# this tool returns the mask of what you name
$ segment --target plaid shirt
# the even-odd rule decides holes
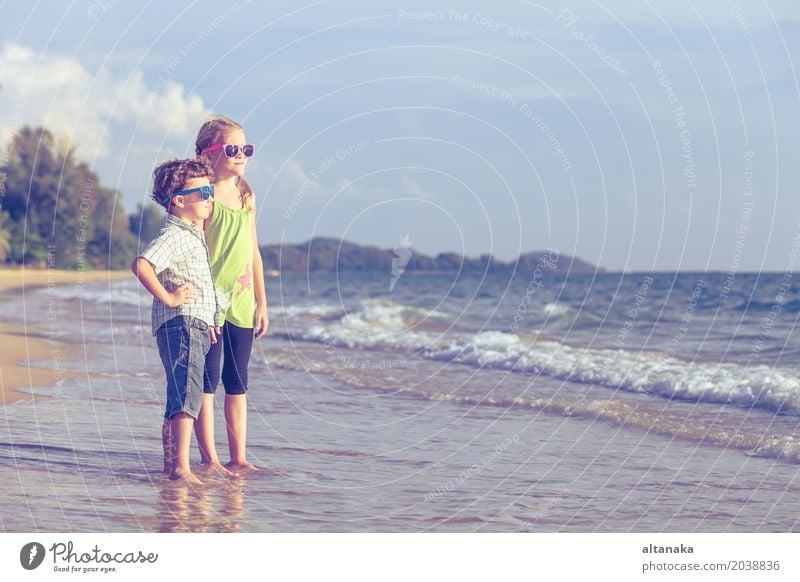
[[[152,264],[159,280],[166,290],[171,292],[182,284],[189,282],[193,284],[196,294],[195,303],[186,304],[176,307],[170,307],[154,298],[152,308],[152,332],[155,336],[158,328],[167,321],[179,315],[194,316],[212,326],[224,317],[223,298],[219,296],[212,279],[204,233],[201,229],[170,214],[160,234],[138,255]]]

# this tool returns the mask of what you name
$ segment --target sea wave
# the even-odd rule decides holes
[[[385,299],[362,300],[360,309],[350,311],[334,322],[317,322],[294,333],[290,339],[298,339],[323,342],[350,348],[361,347],[382,347],[412,349],[424,348],[436,341],[438,336],[422,330],[426,321],[433,320],[446,321],[450,317],[444,313],[396,303]]]
[[[492,397],[468,397],[447,393],[435,393],[428,396],[431,400],[440,400],[475,406],[490,406],[506,408],[526,408],[547,413],[604,422],[679,439],[741,451],[749,456],[771,458],[796,464],[800,462],[800,438],[790,435],[750,434],[744,432],[727,430],[721,426],[714,426],[692,421],[681,415],[652,411],[614,400],[566,400],[518,397],[514,398]]]
[[[106,284],[74,286],[62,285],[39,290],[39,294],[46,294],[48,298],[58,299],[64,301],[80,300],[84,302],[103,305],[114,304],[148,307],[152,304],[152,296],[133,280],[127,281],[118,281]]]
[[[325,304],[308,304],[306,305],[270,305],[269,310],[271,315],[280,315],[288,318],[305,316],[314,317],[327,318],[338,315],[340,316],[345,312],[345,308],[341,305]]]
[[[670,399],[731,404],[745,408],[758,407],[787,414],[800,415],[800,375],[797,370],[763,365],[744,366],[730,363],[693,362],[660,352],[573,347],[533,335],[525,336],[499,331],[485,331],[478,333],[432,333],[418,329],[415,324],[426,315],[424,311],[386,302],[365,302],[361,310],[347,314],[335,322],[318,322],[293,335],[292,339],[300,339],[351,348],[404,349],[428,359],[453,362],[484,368],[502,369],[542,375],[572,382],[596,384],[617,390],[651,394]]]
[[[731,364],[686,361],[663,353],[612,349],[577,348],[550,341],[526,341],[513,334],[489,331],[478,334],[465,343],[457,343],[446,349],[428,352],[427,357],[479,366],[535,373],[573,382],[597,384],[630,392],[649,393],[672,399],[732,404],[742,407],[759,407],[790,414],[800,414],[800,379],[796,370],[783,369],[760,365],[750,367]]]
[[[749,456],[771,458],[800,465],[800,436],[794,434],[794,424],[788,417],[785,422],[771,422],[766,416],[763,423],[755,419],[744,423],[740,414],[731,416],[732,411],[722,414],[706,408],[669,408],[655,401],[641,401],[619,394],[602,397],[609,392],[596,392],[601,397],[567,396],[568,391],[559,391],[552,396],[537,395],[533,389],[522,394],[503,394],[501,389],[486,393],[466,393],[461,384],[455,391],[437,382],[401,382],[395,379],[391,387],[375,376],[381,372],[373,370],[368,372],[322,359],[300,363],[295,356],[274,354],[270,358],[270,364],[292,369],[308,371],[310,365],[315,373],[330,374],[340,381],[371,391],[378,390],[426,401],[439,401],[477,408],[486,407],[525,410],[595,422],[607,423],[645,433],[656,434],[708,446],[737,450]]]
[[[558,303],[547,303],[542,309],[544,315],[557,318],[561,317],[568,316],[576,312],[576,310],[569,306]]]
[[[567,328],[579,328],[587,326],[596,327],[604,318],[598,315],[585,306],[578,308],[559,302],[557,303],[548,303],[543,306],[542,311],[543,318],[540,322],[544,329],[550,330]],[[605,317],[609,317],[607,313]]]

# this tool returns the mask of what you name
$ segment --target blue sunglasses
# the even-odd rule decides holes
[[[179,191],[165,197],[162,201],[164,204],[168,204],[173,197],[180,195],[187,196],[195,192],[199,192],[202,200],[207,200],[214,197],[214,185],[205,185],[200,187]]]

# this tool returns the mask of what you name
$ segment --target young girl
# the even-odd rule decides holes
[[[254,194],[243,176],[248,160],[254,154],[254,145],[247,144],[242,126],[228,118],[219,115],[203,124],[196,138],[196,154],[210,162],[213,168],[215,193],[211,215],[204,223],[212,274],[216,287],[231,300],[218,340],[208,352],[205,364],[204,401],[195,429],[203,462],[226,474],[230,473],[221,466],[214,444],[214,396],[220,377],[220,357],[224,354],[221,376],[225,391],[224,414],[226,422],[231,469],[257,469],[246,459],[246,443],[248,368],[254,338],[258,339],[265,334],[268,326],[267,306],[262,261],[257,242]]]

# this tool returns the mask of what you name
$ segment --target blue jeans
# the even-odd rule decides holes
[[[209,325],[198,318],[190,316],[177,316],[165,322],[157,331],[156,338],[159,352],[166,374],[167,381],[165,419],[169,419],[176,414],[184,412],[196,419],[202,407],[205,358],[210,346]]]

